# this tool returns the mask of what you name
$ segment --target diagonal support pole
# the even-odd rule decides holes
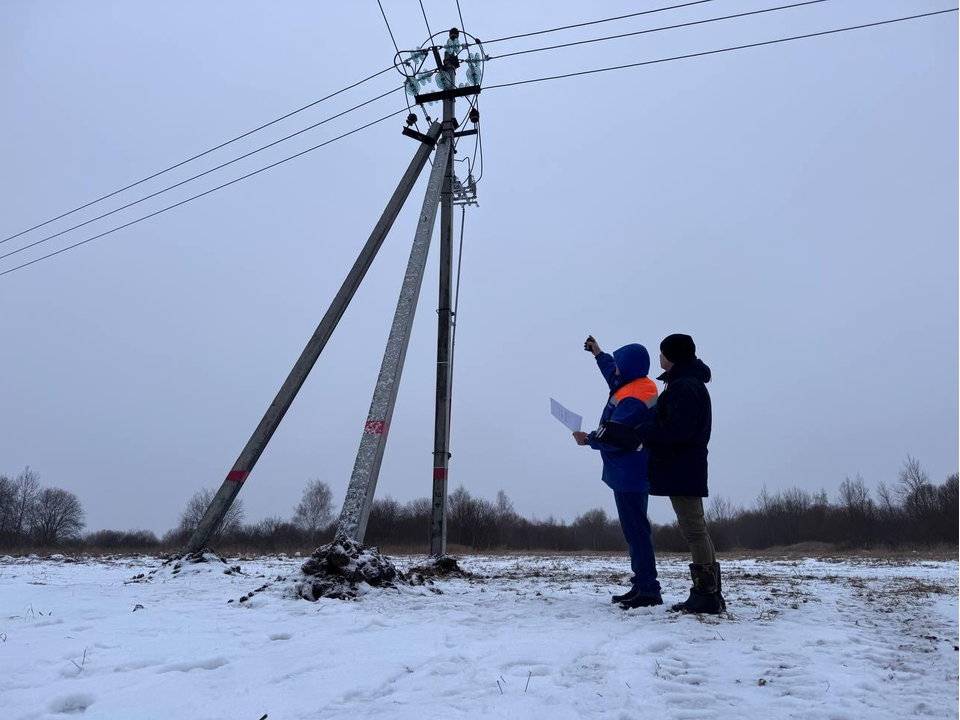
[[[365,535],[396,400],[424,273],[441,194],[451,154],[452,141],[446,138],[438,145],[425,195],[418,225],[370,408],[338,525],[338,531],[362,543]]]
[[[186,552],[195,552],[207,545],[215,530],[222,521],[316,362],[374,259],[433,150],[429,143],[420,145],[374,229],[326,313],[299,358],[218,491],[186,546]],[[426,135],[435,141],[440,135],[440,123],[433,123]]]

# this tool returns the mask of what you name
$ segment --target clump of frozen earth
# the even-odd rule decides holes
[[[354,598],[361,594],[364,584],[374,587],[394,587],[396,583],[403,582],[403,578],[390,561],[379,552],[378,548],[366,546],[340,533],[331,542],[318,548],[302,566],[304,577],[295,587],[300,597],[312,601],[322,598],[347,599]]]
[[[236,575],[243,574],[240,565],[230,565],[227,560],[211,550],[205,548],[193,553],[180,553],[174,554],[167,558],[162,565],[145,574],[141,573],[133,577],[129,582],[148,582],[158,579],[171,579],[179,576],[215,573],[230,575]]]
[[[405,579],[412,585],[432,585],[434,580],[439,579],[461,578],[466,579],[472,577],[472,574],[462,569],[454,557],[447,555],[432,557],[428,562],[409,568]]]

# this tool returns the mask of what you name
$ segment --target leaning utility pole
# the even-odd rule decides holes
[[[312,369],[368,270],[427,161],[440,132],[440,125],[434,122],[425,137],[429,141],[420,145],[374,229],[326,313],[285,381],[219,489],[185,548],[187,552],[195,552],[205,547],[226,514]]]
[[[359,542],[363,542],[372,505],[396,400],[422,282],[442,188],[447,186],[448,159],[452,157],[452,137],[444,137],[438,145],[398,302],[351,478],[339,520],[338,531]]]

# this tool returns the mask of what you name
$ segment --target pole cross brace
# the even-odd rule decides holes
[[[408,127],[404,127],[402,130],[402,134],[420,141],[434,148],[437,142],[437,138],[428,136],[428,135],[421,133]]]
[[[415,95],[414,99],[417,104],[423,104],[439,100],[452,99],[481,93],[481,85],[464,86],[430,93]]]

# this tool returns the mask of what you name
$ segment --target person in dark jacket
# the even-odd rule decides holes
[[[665,372],[658,377],[666,386],[651,413],[637,424],[622,423],[613,418],[600,425],[595,438],[610,446],[633,450],[641,445],[649,451],[648,477],[651,495],[669,496],[677,516],[679,527],[693,554],[690,569],[693,585],[687,600],[672,607],[674,611],[717,614],[726,608],[720,585],[720,569],[704,518],[703,498],[708,496],[707,459],[712,422],[711,400],[705,384],[711,380],[710,368],[696,357],[696,344],[689,335],[672,334],[661,342],[660,364]]]
[[[602,479],[614,492],[621,527],[629,549],[633,574],[630,590],[626,594],[612,596],[625,609],[662,604],[654,553],[651,527],[647,516],[648,494],[647,470],[648,450],[614,448],[597,441],[593,433],[575,432],[574,437],[577,443],[600,451],[603,463]],[[627,345],[615,351],[612,355],[602,352],[595,339],[590,335],[583,347],[592,353],[609,388],[609,396],[601,416],[601,424],[610,421],[631,426],[644,421],[657,397],[656,385],[648,376],[650,361],[646,348],[638,344]]]

